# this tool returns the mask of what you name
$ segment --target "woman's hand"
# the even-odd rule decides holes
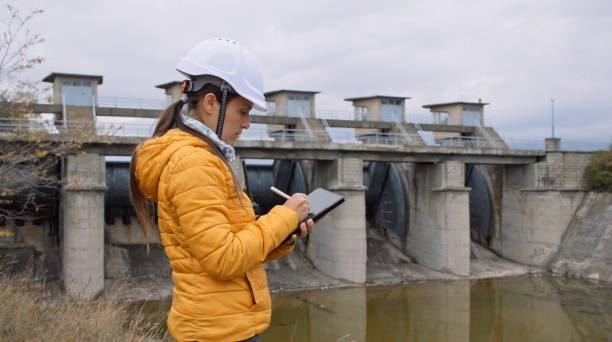
[[[283,205],[292,209],[298,214],[298,223],[306,219],[308,214],[309,208],[309,203],[307,195],[300,193],[294,193]]]
[[[293,234],[289,240],[284,244],[289,245],[290,245],[294,244],[297,239],[302,238],[313,232],[314,228],[314,222],[312,219],[308,219],[306,223],[302,223],[300,226],[301,233],[298,237],[296,234]]]

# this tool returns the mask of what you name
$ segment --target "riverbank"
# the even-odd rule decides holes
[[[544,269],[514,263],[498,256],[489,250],[472,242],[471,255],[471,269],[469,277],[459,276],[451,273],[432,270],[416,263],[388,241],[384,235],[374,229],[368,229],[368,252],[367,275],[365,286],[396,286],[430,281],[473,280],[490,278],[513,277],[524,275],[546,273]],[[264,264],[268,278],[268,286],[271,292],[287,292],[292,291],[333,289],[364,286],[344,280],[333,278],[316,269],[307,258],[305,245],[301,241],[292,253],[279,260]],[[172,297],[172,282],[170,276],[161,276],[167,272],[153,272],[145,264],[134,278],[106,280],[105,288],[117,288],[120,283],[123,288],[122,298],[132,300],[164,300]]]

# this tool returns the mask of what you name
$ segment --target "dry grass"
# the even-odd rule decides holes
[[[27,277],[9,277],[3,274],[0,267],[0,341],[138,341],[166,341],[171,340],[166,332],[162,332],[158,324],[152,324],[145,321],[142,314],[133,308],[129,303],[121,301],[111,294],[90,302],[79,302],[65,298],[49,295],[49,290],[44,283],[36,282]]]

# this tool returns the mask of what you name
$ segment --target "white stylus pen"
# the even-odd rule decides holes
[[[282,191],[278,189],[273,186],[271,186],[270,190],[281,196],[285,198],[286,199],[290,199],[290,196],[285,193]]]

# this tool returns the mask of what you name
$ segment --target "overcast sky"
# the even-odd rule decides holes
[[[45,12],[32,22],[31,29],[41,33],[46,41],[35,50],[47,60],[27,77],[41,79],[51,72],[99,74],[104,76],[104,83],[99,89],[99,96],[162,98],[164,92],[153,85],[181,78],[174,68],[179,58],[201,39],[219,36],[235,39],[253,51],[258,58],[264,73],[266,91],[280,89],[318,90],[317,105],[319,109],[353,109],[345,97],[381,94],[413,97],[405,102],[408,114],[427,114],[424,104],[463,100],[488,102],[484,116],[505,138],[542,139],[551,135],[551,98],[555,99],[555,134],[568,140],[609,142],[612,136],[612,4],[609,0],[561,1],[335,1],[164,1],[160,0],[52,1],[21,0],[11,2],[23,11],[42,8]]]

